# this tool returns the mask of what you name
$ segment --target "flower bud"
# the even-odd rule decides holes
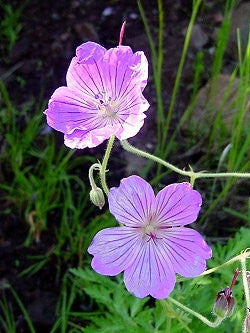
[[[105,203],[105,200],[103,192],[101,188],[97,187],[93,188],[92,188],[90,192],[90,199],[94,205],[99,207],[101,210]]]
[[[247,308],[247,314],[243,324],[243,329],[242,333],[250,333],[250,308]]]
[[[233,313],[235,304],[235,300],[233,296],[232,295],[232,290],[228,287],[226,287],[217,294],[213,310],[213,313],[219,317],[223,318],[230,317]]]

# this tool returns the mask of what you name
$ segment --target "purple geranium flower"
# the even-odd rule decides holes
[[[210,258],[212,254],[211,249],[198,232],[193,229],[182,227],[195,221],[198,215],[202,202],[201,195],[191,187],[190,183],[178,183],[167,186],[155,196],[151,186],[144,179],[134,175],[122,180],[119,188],[112,188],[108,196],[110,211],[123,226],[104,229],[96,234],[88,250],[94,257],[92,261],[92,266],[99,274],[114,276],[124,271],[124,281],[128,291],[140,298],[150,295],[158,299],[166,298],[173,289],[176,281],[175,272],[185,277],[194,277],[200,275],[206,268],[206,259]]]
[[[45,112],[48,124],[55,129],[64,133],[65,144],[71,148],[76,148],[95,147],[114,134],[118,139],[123,140],[133,136],[138,133],[143,124],[145,116],[144,112],[148,109],[149,105],[146,99],[143,97],[142,92],[147,83],[148,73],[148,62],[143,52],[139,52],[133,53],[130,47],[119,45],[118,47],[107,50],[103,47],[93,42],[87,42],[76,48],[76,56],[72,60],[66,76],[67,86],[58,88],[53,94],[49,102],[48,108]]]

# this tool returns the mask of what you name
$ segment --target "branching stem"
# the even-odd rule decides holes
[[[177,167],[165,161],[160,158],[146,152],[134,147],[126,140],[122,140],[121,143],[122,147],[126,150],[137,155],[141,156],[154,161],[160,164],[181,175],[189,177],[192,184],[194,184],[195,180],[199,178],[210,178],[231,177],[246,178],[250,178],[250,173],[231,172],[219,173],[208,173],[204,171],[196,172],[194,172],[191,168],[191,171],[187,171],[180,169]]]

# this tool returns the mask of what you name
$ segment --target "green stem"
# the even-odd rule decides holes
[[[171,317],[167,317],[166,326],[166,333],[171,333],[171,324],[172,318]]]
[[[200,276],[202,276],[210,274],[226,266],[231,264],[236,261],[244,261],[244,263],[246,259],[249,258],[250,254],[250,250],[248,249],[247,249],[240,254],[236,256],[224,263],[220,265],[213,268],[207,270],[203,272]]]
[[[96,163],[95,163],[90,167],[89,172],[89,178],[90,184],[92,189],[97,189],[97,185],[95,183],[93,175],[94,170],[100,170],[101,166],[100,164]]]
[[[189,171],[186,171],[178,168],[168,162],[165,161],[160,158],[136,148],[129,144],[130,143],[126,140],[122,140],[121,143],[122,147],[126,150],[137,155],[147,158],[156,162],[163,165],[164,166],[181,175],[189,177],[192,181],[193,183],[195,179],[202,178],[210,178],[229,177],[233,177],[250,178],[250,173],[228,172],[230,173],[206,173],[202,171],[200,172],[194,172],[193,170]]]
[[[197,276],[197,278],[207,275],[208,275],[215,272],[228,265],[230,265],[235,262],[238,261],[244,260],[250,257],[250,249],[247,249],[240,254],[232,258],[226,262],[213,268],[207,270],[202,273],[201,275]],[[183,278],[179,277],[178,280],[178,282],[182,282],[186,280],[188,278]]]
[[[108,195],[109,191],[109,189],[106,182],[106,171],[107,165],[112,148],[115,138],[115,136],[113,135],[109,138],[108,142],[104,157],[101,165],[100,172],[100,178],[102,187],[106,195]]]
[[[250,308],[250,299],[248,283],[247,279],[246,264],[246,257],[241,257],[240,262],[241,260],[242,274],[242,278],[244,289],[246,303],[246,307],[249,308]],[[247,253],[247,250],[244,252],[242,253]]]
[[[219,326],[223,319],[224,318],[217,317],[214,322],[212,322],[205,317],[199,313],[189,308],[181,303],[180,303],[174,299],[170,297],[169,296],[167,300],[173,303],[184,310],[185,311],[189,313],[194,316],[200,320],[205,324],[210,327],[214,327],[212,328]],[[164,300],[163,302],[165,302]]]

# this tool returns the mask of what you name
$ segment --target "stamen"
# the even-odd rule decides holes
[[[150,238],[146,241],[149,242],[151,240],[155,241],[157,239],[161,239],[161,238],[157,236],[157,227],[149,223],[148,225],[144,226],[143,230],[145,235],[146,235]]]
[[[120,106],[117,101],[113,100],[112,102],[112,99],[105,90],[101,94],[95,96],[96,97],[98,96],[99,101],[97,103],[97,107],[99,111],[98,114],[104,118],[109,118],[110,120],[114,120],[117,116]]]

